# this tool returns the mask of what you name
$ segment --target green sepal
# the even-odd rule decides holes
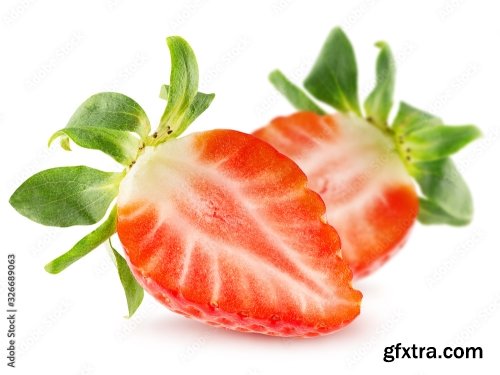
[[[68,136],[61,136],[59,137],[60,141],[60,145],[62,149],[63,148],[66,151],[71,151],[70,142],[70,140]],[[51,140],[49,140],[49,145],[50,147]]]
[[[365,101],[364,104],[367,120],[382,128],[387,127],[387,121],[393,102],[393,97],[395,82],[395,75],[396,71],[395,66],[395,61],[389,46],[384,42],[378,42],[375,44],[380,50],[376,65],[376,85]]]
[[[473,125],[450,126],[446,125],[434,125],[432,126],[426,126],[415,129],[404,136],[404,141],[407,153],[412,159],[417,160],[430,161],[445,158],[457,152],[468,144],[481,136],[480,130]]]
[[[342,112],[353,112],[361,117],[361,112],[358,100],[357,83],[357,66],[353,48],[349,40],[343,31],[337,27],[332,30],[327,38],[311,71],[304,82],[304,87],[317,99],[332,106]]]
[[[49,140],[49,146],[57,138],[62,137],[61,142],[70,143],[65,140],[69,138],[78,145],[84,148],[99,150],[110,156],[119,163],[125,166],[129,165],[136,159],[139,147],[141,146],[142,141],[140,140],[130,132],[91,126],[72,126],[60,130],[54,133]],[[60,144],[67,150],[62,143]]]
[[[324,115],[325,113],[313,100],[309,98],[307,94],[299,87],[294,84],[279,70],[275,70],[269,74],[269,80],[273,85],[282,95],[286,97],[291,104],[297,109],[302,111],[306,111],[313,112],[319,115]]]
[[[171,120],[179,118],[187,109],[194,98],[198,90],[199,75],[197,61],[194,52],[187,42],[182,38],[177,36],[167,37],[167,45],[169,49],[171,58],[170,85],[168,92],[168,100],[166,108],[162,118],[162,123],[164,120]]]
[[[128,265],[126,260],[121,255],[113,246],[110,239],[109,241],[109,245],[112,251],[113,260],[118,272],[119,278],[125,293],[128,309],[128,318],[132,317],[133,315],[141,304],[143,300],[144,295],[144,291],[133,275]]]
[[[115,204],[112,209],[107,219],[99,226],[80,240],[68,251],[52,261],[45,266],[45,270],[50,273],[55,274],[60,272],[89,253],[110,238],[116,231],[117,209]]]
[[[55,139],[60,138],[61,147],[70,152],[69,138],[78,145],[85,148],[99,150],[107,154],[123,165],[128,166],[136,159],[139,149],[150,130],[150,123],[143,109],[132,99],[122,94],[110,92],[104,92],[92,96],[82,103],[70,119],[66,127],[54,133],[49,140],[49,146]]]
[[[438,224],[446,224],[456,226],[460,226],[467,225],[470,220],[465,220],[458,218],[456,218],[448,213],[439,206],[428,200],[420,197],[419,200],[419,204],[418,221],[423,224],[427,225]]]
[[[443,125],[442,120],[435,116],[402,102],[392,126],[392,129],[397,147],[404,160],[411,161],[431,161],[445,158],[455,153],[474,140],[480,137],[481,133],[479,129],[473,125],[461,125],[457,126]]]
[[[214,93],[207,94],[198,92],[185,113],[176,129],[172,131],[172,136],[177,137],[183,133],[192,122],[208,108],[215,97]]]
[[[401,102],[396,115],[391,126],[394,133],[399,137],[403,137],[415,130],[434,125],[442,125],[442,120],[439,118],[431,114],[410,105],[404,102]]]
[[[151,129],[149,120],[146,114],[140,105],[132,99],[123,94],[112,92],[104,92],[93,95],[83,102],[71,117],[66,127],[76,127],[80,128],[88,126],[117,130],[136,133],[142,140],[148,135]]]
[[[208,94],[200,92],[197,92],[197,94],[184,114],[178,125],[175,129],[170,129],[168,134],[173,138],[178,136],[201,114],[208,108],[215,96],[215,94]],[[170,85],[165,85],[165,84],[161,86],[160,93],[160,98],[168,101],[168,94],[170,89]]]
[[[159,97],[164,100],[168,100],[169,85],[165,84],[162,84],[160,90]]]
[[[411,175],[415,178],[424,196],[423,198],[431,204],[425,204],[422,212],[419,216],[420,221],[425,224],[433,224],[440,223],[452,225],[466,225],[472,220],[473,212],[473,204],[471,194],[464,180],[456,168],[451,159],[447,158],[428,162],[418,162],[412,163],[410,171]]]
[[[73,166],[48,169],[35,174],[22,183],[10,198],[10,204],[22,215],[38,223],[49,226],[66,227],[76,225],[90,225],[99,222],[103,217],[113,199],[117,196],[119,184],[125,173],[105,172],[85,166]]]
[[[402,102],[392,126],[396,147],[410,175],[414,177],[418,184],[423,195],[421,199],[422,206],[419,215],[419,221],[425,224],[443,223],[453,225],[466,225],[471,221],[473,213],[473,204],[471,194],[464,180],[448,155],[459,150],[466,144],[479,136],[479,132],[474,126],[460,126],[454,127],[443,125],[441,120],[435,116]],[[440,135],[446,137],[440,139]]]
[[[171,59],[171,65],[170,84],[163,86],[159,96],[167,100],[167,104],[164,112],[161,118],[154,144],[158,144],[163,142],[169,138],[174,138],[182,134],[193,121],[202,113],[207,109],[216,94],[205,94],[198,91],[198,83],[199,75],[197,62],[193,51],[187,42],[183,38],[176,36],[167,38],[167,44],[170,51]]]

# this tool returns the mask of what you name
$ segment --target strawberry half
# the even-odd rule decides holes
[[[118,93],[102,93],[93,96],[81,105],[65,128],[55,133],[50,142],[59,139],[62,147],[68,150],[70,140],[83,147],[101,150],[126,167],[120,172],[105,172],[84,166],[55,168],[37,173],[22,184],[12,196],[10,202],[20,213],[41,224],[59,226],[96,224],[109,212],[108,217],[71,249],[45,266],[48,272],[58,273],[108,240],[127,298],[129,315],[133,314],[142,301],[144,289],[173,311],[214,325],[236,330],[274,335],[311,337],[328,333],[345,326],[359,314],[361,293],[351,287],[352,273],[340,255],[340,240],[334,228],[325,222],[325,206],[319,195],[307,188],[307,178],[295,163],[265,142],[251,135],[231,130],[213,130],[177,138],[209,106],[214,94],[198,93],[198,70],[193,51],[182,38],[167,38],[172,60],[170,85],[162,87],[161,95],[167,102],[158,130],[150,134],[150,124],[142,108],[132,99]],[[116,231],[126,253],[125,259],[111,245],[110,239]]]
[[[325,210],[324,204],[317,194],[306,188],[307,178],[294,163],[266,143],[246,134],[230,130],[215,130],[195,134],[167,142],[145,153],[121,183],[118,199],[118,235],[126,251],[133,272],[144,288],[172,310],[214,325],[239,330],[286,336],[311,336],[327,333],[349,323],[359,312],[360,293],[350,287],[351,274],[339,255],[339,239],[336,231],[322,220]]]
[[[321,195],[327,207],[327,216],[329,221],[341,235],[343,255],[356,276],[361,276],[380,266],[404,241],[418,214],[418,199],[414,184],[404,167],[389,137],[366,122],[353,116],[338,114],[331,116],[318,115],[311,112],[300,112],[290,116],[277,118],[264,128],[255,132],[256,136],[274,145],[277,149],[297,162],[308,176],[309,187]]]
[[[472,125],[446,126],[437,118],[402,102],[392,125],[388,124],[394,87],[395,63],[388,45],[382,42],[376,44],[381,49],[377,62],[377,84],[364,103],[366,118],[360,108],[357,95],[357,68],[352,46],[343,31],[336,27],[330,34],[304,85],[311,95],[339,110],[337,114],[329,115],[304,92],[292,83],[279,70],[270,74],[270,81],[300,112],[276,119],[253,134],[268,142],[298,163],[308,177],[310,187],[321,195],[326,204],[328,221],[337,229],[342,240],[342,252],[357,278],[365,276],[387,261],[402,245],[417,218],[424,224],[441,223],[464,225],[470,222],[472,215],[472,202],[470,192],[449,156],[479,136],[479,130]],[[420,198],[416,184],[420,187]]]

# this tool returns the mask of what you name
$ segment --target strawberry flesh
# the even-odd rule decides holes
[[[212,130],[169,141],[153,149],[147,149],[121,183],[118,201],[117,231],[126,253],[130,267],[142,286],[171,310],[211,325],[247,332],[256,332],[270,335],[311,337],[328,333],[344,326],[359,314],[361,293],[351,287],[352,273],[340,255],[340,240],[334,228],[325,222],[325,206],[319,195],[307,188],[307,179],[295,163],[258,138],[232,130]]]
[[[328,222],[336,228],[342,240],[342,254],[353,271],[355,277],[362,277],[372,272],[383,264],[401,247],[416,219],[418,211],[418,199],[414,185],[395,149],[394,143],[390,137],[364,120],[352,115],[339,114],[323,116],[307,112],[300,112],[289,116],[276,118],[268,125],[256,131],[254,135],[268,142],[281,152],[296,162],[308,176],[309,187],[320,194],[326,204]]]

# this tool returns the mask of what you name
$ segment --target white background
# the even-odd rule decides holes
[[[500,372],[499,191],[499,133],[498,94],[500,65],[498,8],[494,1],[446,0],[412,2],[375,0],[321,2],[284,0],[235,2],[206,0],[139,2],[129,0],[79,1],[2,0],[0,7],[0,121],[2,136],[0,311],[5,311],[7,253],[16,253],[18,282],[17,369],[6,367],[6,319],[1,315],[0,358],[1,374],[202,374],[363,374],[370,373],[403,374],[468,373],[492,374]],[[105,247],[100,248],[58,276],[48,275],[42,265],[67,249],[90,229],[79,227],[63,230],[39,226],[18,215],[8,204],[9,195],[26,178],[37,171],[57,165],[85,163],[105,169],[117,169],[107,157],[91,151],[66,153],[56,146],[47,150],[46,141],[54,131],[64,126],[75,108],[91,94],[101,91],[120,91],[139,101],[155,124],[164,107],[158,95],[160,85],[169,79],[169,57],[164,37],[175,34],[183,35],[193,47],[199,60],[201,90],[218,94],[210,109],[192,127],[192,131],[220,127],[251,131],[277,115],[291,113],[291,107],[275,93],[265,77],[278,66],[298,83],[304,78],[330,28],[341,24],[355,45],[359,67],[361,96],[365,97],[373,82],[376,49],[372,43],[381,39],[390,42],[398,61],[396,97],[441,116],[449,124],[475,123],[483,130],[484,137],[462,152],[456,160],[475,197],[476,215],[472,224],[464,228],[416,226],[406,247],[378,273],[355,284],[364,294],[361,316],[345,329],[326,337],[306,340],[283,339],[236,333],[212,328],[174,314],[147,296],[137,315],[127,321],[124,295]],[[484,360],[401,360],[386,364],[382,359],[384,347],[398,343],[443,347],[447,345],[483,346]]]

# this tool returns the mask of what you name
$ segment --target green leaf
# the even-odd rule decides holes
[[[76,126],[64,128],[53,134],[49,141],[49,146],[56,138],[63,137],[60,142],[66,142],[67,136],[78,145],[85,148],[99,150],[109,155],[115,160],[123,165],[128,166],[134,161],[137,155],[141,142],[136,136],[129,132],[93,126]]]
[[[442,121],[437,117],[414,107],[404,102],[401,102],[396,116],[393,122],[392,127],[395,134],[400,137],[403,137],[415,130],[424,127],[437,125],[441,125]]]
[[[269,75],[269,79],[276,89],[287,98],[290,103],[297,109],[302,111],[306,111],[313,112],[319,115],[325,114],[326,113],[311,99],[307,95],[302,89],[295,85],[289,80],[286,77],[281,71],[275,70]]]
[[[419,215],[419,219],[423,223],[444,223],[452,225],[465,225],[471,221],[473,213],[473,206],[471,194],[465,182],[451,160],[445,156],[457,151],[480,134],[475,127],[468,126],[460,127],[452,127],[443,125],[441,119],[402,102],[392,126],[397,149],[408,171],[416,180],[424,196],[420,199],[422,204]]]
[[[142,142],[140,139],[146,138],[150,130],[149,120],[141,107],[132,99],[119,93],[105,92],[91,96],[78,108],[69,121],[66,127],[53,134],[49,141],[49,145],[56,139],[61,137],[61,145],[64,149],[69,151],[69,139],[73,140],[77,145],[86,148],[99,150],[107,154],[120,163],[127,166],[131,164],[135,159]],[[133,134],[137,134],[139,138]]]
[[[168,100],[169,85],[164,84],[162,85],[161,85],[159,97],[164,100]]]
[[[61,148],[62,148],[66,151],[71,151],[70,144],[70,140],[68,136],[61,136],[60,139],[60,144]],[[50,147],[51,140],[49,140],[49,145]]]
[[[215,96],[213,93],[209,94],[198,92],[187,110],[184,114],[181,121],[175,128],[172,132],[172,136],[176,137],[183,133],[192,122],[209,107]]]
[[[466,225],[469,222],[459,218],[458,219],[450,215],[440,207],[436,204],[424,198],[419,198],[419,206],[418,221],[423,224],[427,225],[436,224],[448,224],[458,226]]]
[[[450,158],[426,162],[415,162],[411,164],[410,173],[416,178],[425,199],[429,204],[424,203],[422,214],[420,216],[424,219],[423,223],[444,223],[452,225],[466,225],[471,221],[473,213],[473,206],[471,194],[465,182],[451,160]]]
[[[405,103],[401,103],[398,113],[393,123],[392,127],[397,147],[403,159],[409,161],[430,161],[445,158],[458,151],[471,142],[481,136],[480,130],[473,125],[467,125],[455,126],[443,125],[440,119],[428,113],[415,108]]]
[[[170,137],[174,138],[181,134],[196,118],[208,108],[215,96],[215,94],[207,94],[198,92],[188,108],[179,121],[178,125],[174,129],[170,128],[168,133]],[[170,89],[170,85],[162,85],[160,91],[160,98],[168,101],[168,94]]]
[[[70,119],[66,127],[69,128],[81,128],[89,126],[131,132],[138,134],[141,139],[145,138],[150,132],[150,124],[147,116],[139,104],[132,99],[120,93],[108,92],[104,92],[93,95],[84,102],[76,111]]]
[[[187,42],[182,38],[177,36],[167,37],[167,44],[170,52],[171,60],[170,85],[168,96],[169,100],[164,115],[175,117],[185,112],[194,98],[198,90],[199,75],[197,62],[194,52]]]
[[[482,135],[478,128],[472,125],[453,126],[441,125],[435,125],[433,126],[425,126],[414,130],[405,136],[405,145],[411,158],[417,160],[422,160],[427,161],[441,159],[455,153],[474,140]]]
[[[312,69],[304,83],[305,88],[316,98],[332,106],[342,112],[352,112],[361,115],[358,99],[357,86],[357,66],[353,48],[345,33],[339,28],[335,28],[330,33]]]
[[[379,42],[375,45],[381,49],[376,64],[376,85],[365,101],[364,106],[368,120],[383,128],[387,127],[387,121],[393,102],[393,97],[395,82],[395,61],[389,46],[384,42]]]
[[[112,209],[109,216],[101,225],[80,240],[68,251],[52,261],[45,266],[46,271],[53,274],[57,274],[92,251],[114,234],[116,230],[117,209],[115,205]]]
[[[14,192],[10,199],[10,203],[19,213],[32,220],[43,225],[63,227],[78,225],[88,225],[98,223],[105,214],[111,202],[117,196],[119,184],[125,173],[105,172],[85,166],[75,166],[73,167],[63,167],[48,169],[31,176]]]
[[[109,245],[112,251],[113,256],[115,264],[117,268],[120,280],[124,290],[127,302],[129,315],[130,318],[136,311],[142,302],[144,295],[144,290],[139,284],[134,277],[125,259],[116,251],[112,245],[111,241],[109,241]]]
[[[198,92],[198,83],[199,77],[197,61],[193,51],[187,42],[183,38],[176,36],[167,38],[167,44],[170,51],[171,59],[171,63],[170,84],[167,91],[167,105],[160,121],[158,132],[157,143],[161,143],[166,139],[179,134],[186,129],[189,124],[185,118],[186,114],[195,113],[190,108]],[[196,105],[197,114],[193,119],[204,111],[213,97],[211,93],[211,99],[205,98]],[[193,118],[192,114],[187,117]]]

